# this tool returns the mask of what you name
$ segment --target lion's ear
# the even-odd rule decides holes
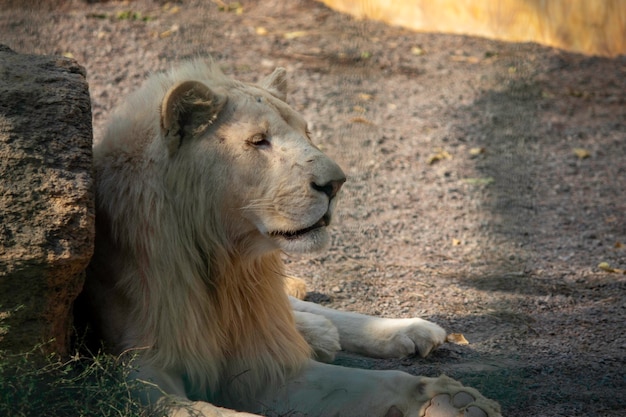
[[[218,94],[199,81],[184,81],[172,87],[166,94],[161,104],[160,115],[161,126],[169,153],[173,155],[178,150],[184,139],[199,135],[214,122],[226,102],[226,97]]]
[[[272,74],[265,78],[260,84],[260,86],[282,101],[286,101],[287,93],[287,88],[286,69],[279,67],[274,70]]]

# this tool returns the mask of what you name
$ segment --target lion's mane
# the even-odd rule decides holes
[[[143,349],[142,360],[164,369],[174,370],[185,375],[188,385],[198,389],[197,396],[227,392],[227,396],[249,395],[271,384],[279,384],[290,372],[297,372],[310,355],[310,349],[296,330],[288,299],[283,289],[283,264],[278,251],[260,253],[250,241],[234,241],[224,226],[239,219],[225,216],[220,201],[233,185],[220,173],[224,163],[217,151],[214,155],[202,155],[206,162],[202,165],[168,153],[162,137],[158,110],[164,95],[176,83],[185,80],[201,80],[211,87],[246,87],[224,76],[215,65],[194,62],[167,73],[153,76],[117,110],[104,137],[94,148],[97,201],[97,241],[92,272],[113,289],[114,299],[101,302],[121,306],[125,317],[112,315],[106,318],[114,323],[102,326],[112,334],[124,325],[123,338],[113,334],[105,335],[106,339],[113,340],[114,350]]]

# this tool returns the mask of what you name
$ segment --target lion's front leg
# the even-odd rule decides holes
[[[370,357],[387,358],[397,358],[417,353],[424,357],[445,341],[446,333],[441,327],[431,322],[419,318],[393,319],[374,317],[356,313],[339,311],[324,307],[317,304],[303,301],[290,297],[293,309],[297,311],[306,312],[322,316],[331,321],[337,328],[342,349]]]
[[[337,329],[331,321],[320,315],[298,311],[294,311],[294,317],[296,322],[296,326],[298,330],[313,350],[315,359],[319,361],[329,363],[334,360],[337,352],[341,350],[340,339],[339,334]]]
[[[493,417],[500,416],[499,404],[482,396],[479,392],[445,376],[434,378],[418,377],[399,371],[383,371],[348,368],[311,361],[310,366],[298,376],[289,381],[280,390],[267,393],[258,403],[258,408],[250,411],[268,415],[305,415],[309,417],[324,417],[328,416],[349,417],[455,417],[460,416],[483,417]]]

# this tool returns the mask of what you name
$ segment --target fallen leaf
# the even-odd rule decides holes
[[[469,155],[475,156],[486,153],[485,152],[485,148],[483,147],[473,147],[475,148],[471,148],[469,152],[471,154]]]
[[[73,59],[74,57],[74,55],[70,52],[65,52],[61,55],[67,58]]]
[[[352,123],[359,123],[369,125],[376,125],[373,122],[363,117],[353,117],[355,118],[351,118],[350,121]]]
[[[180,26],[177,24],[175,24],[171,26],[170,29],[160,33],[159,36],[161,38],[165,38],[170,36],[176,32],[180,29]]]
[[[621,248],[625,246],[621,243],[621,242],[617,241],[614,245],[614,248]]]
[[[464,334],[456,333],[450,333],[452,334],[448,334],[446,338],[446,342],[455,344],[460,345],[469,345],[469,341],[462,335]]]
[[[580,159],[583,159],[588,158],[591,156],[589,152],[585,149],[581,148],[574,148],[573,151],[576,156]]]
[[[415,46],[411,48],[411,54],[418,56],[420,56],[424,54],[425,52],[423,49],[417,46]]]
[[[439,150],[434,154],[429,157],[427,161],[428,164],[431,165],[439,161],[446,159],[451,159],[452,157],[447,151],[443,150]]]
[[[283,35],[284,38],[287,39],[293,39],[306,36],[308,35],[308,32],[304,31],[296,31],[292,32],[288,32]]]
[[[268,32],[266,28],[262,27],[257,27],[255,30],[256,34],[262,36],[264,36],[268,34]]]
[[[451,60],[458,62],[465,62],[474,64],[480,62],[480,58],[471,56],[455,55],[451,55]]]
[[[487,185],[492,183],[495,181],[493,177],[487,177],[483,178],[466,178],[462,179],[462,181],[468,184],[473,185]]]
[[[625,274],[626,274],[626,270],[619,269],[615,268],[613,268],[606,262],[600,262],[602,263],[598,264],[598,268],[606,272],[612,273]]]

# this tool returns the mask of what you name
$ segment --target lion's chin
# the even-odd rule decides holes
[[[283,233],[274,233],[270,234],[270,238],[285,252],[290,253],[307,253],[320,251],[324,249],[328,246],[330,240],[326,226],[320,226],[322,227],[308,228],[297,232]]]

